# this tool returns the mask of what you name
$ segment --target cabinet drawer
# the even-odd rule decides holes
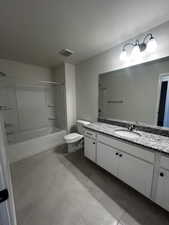
[[[96,139],[96,133],[90,130],[86,129],[84,135],[87,137],[94,139]]]
[[[126,142],[119,140],[121,141],[114,139],[114,138],[103,135],[98,134],[98,141],[106,144],[123,151],[127,153],[142,159],[149,162],[154,163],[154,153],[151,152],[147,150],[142,147],[138,147],[132,144],[124,143]]]
[[[160,165],[160,167],[164,168],[168,170],[169,170],[169,158],[164,156],[161,156]]]

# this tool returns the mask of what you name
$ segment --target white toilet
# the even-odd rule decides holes
[[[64,137],[65,142],[68,144],[68,152],[72,152],[76,151],[81,148],[82,148],[82,142],[84,135],[84,129],[83,125],[91,124],[89,123],[91,122],[81,120],[77,120],[77,129],[78,133],[71,133],[65,136]]]

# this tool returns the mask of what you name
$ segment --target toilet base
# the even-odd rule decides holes
[[[77,151],[83,148],[83,139],[80,140],[80,141],[73,143],[71,143],[67,144],[68,153],[76,152]]]

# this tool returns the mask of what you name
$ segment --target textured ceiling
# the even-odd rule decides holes
[[[169,1],[167,0],[111,0],[26,0],[7,0],[1,1],[0,10],[0,58],[9,59],[44,66],[55,66],[64,60],[56,53],[63,48],[68,48],[76,52],[69,60],[73,63],[77,63],[112,47],[117,44],[145,31],[166,21],[169,20]]]

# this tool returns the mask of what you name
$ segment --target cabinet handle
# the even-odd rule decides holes
[[[163,177],[164,177],[164,173],[162,172],[160,172],[160,176]]]
[[[116,151],[115,155],[119,155],[118,151],[117,153]]]
[[[122,157],[124,155],[120,154],[119,153],[119,157]]]

